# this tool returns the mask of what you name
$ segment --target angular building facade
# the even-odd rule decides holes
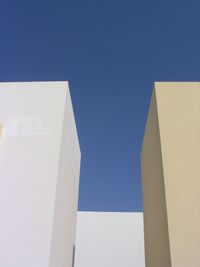
[[[141,157],[143,192],[144,220],[145,252],[146,266],[149,267],[200,267],[200,176],[200,83],[196,82],[156,82],[151,101],[142,148]]]
[[[0,223],[0,266],[11,267],[69,267],[73,265],[76,223],[79,178],[80,160],[80,150],[69,90],[67,82],[33,82],[29,83],[0,83],[0,128],[1,132],[0,145],[0,212],[1,216]]]

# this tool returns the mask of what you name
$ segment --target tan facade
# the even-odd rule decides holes
[[[146,267],[200,267],[200,83],[196,82],[174,82],[170,83],[166,82],[156,82],[152,97],[144,138],[141,156],[143,191],[144,221],[145,249]]]

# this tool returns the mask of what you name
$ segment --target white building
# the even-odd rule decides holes
[[[0,83],[0,216],[0,266],[5,267],[135,267],[144,267],[143,217],[141,213],[89,212],[78,212],[77,234],[76,230],[76,223],[80,162],[80,151],[69,90],[67,82],[33,82],[29,83]]]
[[[0,146],[0,260],[0,266],[5,267],[71,267],[73,263],[73,248],[75,241],[75,233],[79,178],[80,156],[80,151],[72,107],[69,90],[67,82],[34,82],[32,83],[0,83],[0,129],[1,133]]]

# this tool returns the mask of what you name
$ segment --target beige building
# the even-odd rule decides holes
[[[144,138],[141,156],[143,191],[144,219],[145,251],[146,267],[200,267],[200,83],[196,82],[156,82],[154,88],[149,111]]]

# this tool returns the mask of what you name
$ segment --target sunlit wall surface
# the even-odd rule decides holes
[[[5,267],[71,267],[73,259],[73,247],[75,240],[75,231],[79,175],[80,153],[70,95],[67,82],[35,82],[33,83],[0,83],[0,136],[0,220],[0,266]]]
[[[77,226],[75,267],[144,267],[144,252],[143,221],[143,217],[142,213],[98,212],[78,212]]]
[[[143,199],[144,215],[145,249],[146,263],[147,267],[187,267],[189,266],[196,267],[200,266],[200,191],[200,82],[156,82],[154,86],[146,127],[141,154],[141,158],[143,189]]]

